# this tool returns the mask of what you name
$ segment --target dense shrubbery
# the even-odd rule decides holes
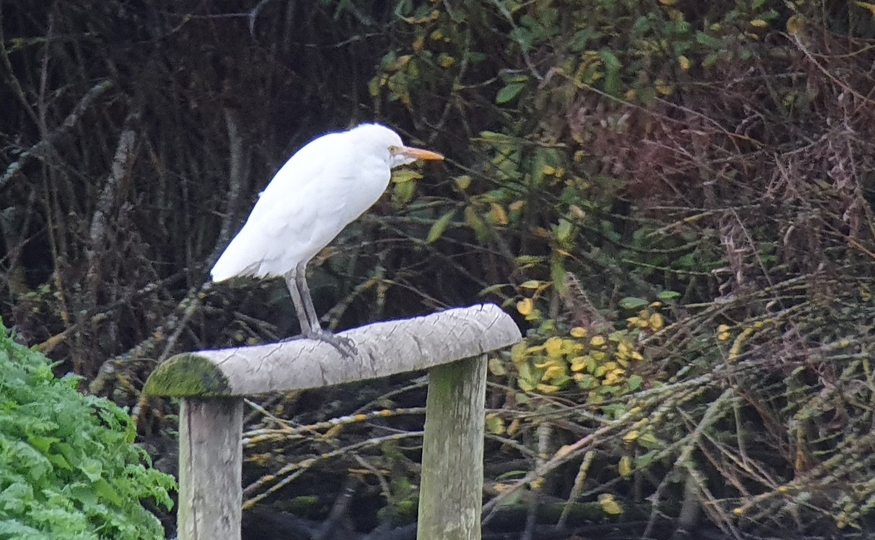
[[[81,379],[72,375],[57,380],[46,357],[14,342],[0,323],[0,538],[12,540],[139,540],[164,538],[164,532],[156,517],[141,506],[141,499],[151,499],[170,508],[172,504],[168,491],[174,486],[173,478],[142,465],[149,457],[132,443],[135,435],[130,419],[124,411],[107,399],[83,396],[75,389]]]
[[[92,389],[131,402],[153,362],[176,350],[276,339],[292,329],[283,285],[204,290],[205,266],[233,231],[266,180],[291,151],[320,131],[376,117],[448,155],[447,169],[399,175],[389,195],[313,263],[316,300],[334,323],[348,326],[486,298],[504,303],[528,329],[526,343],[492,362],[487,472],[501,480],[542,466],[548,481],[532,484],[545,496],[596,503],[607,513],[649,517],[651,529],[667,516],[694,525],[697,509],[726,531],[747,527],[808,530],[866,524],[875,505],[870,405],[875,236],[875,115],[873,111],[875,18],[870,3],[658,0],[366,2],[328,0],[311,4],[268,2],[249,19],[246,5],[179,2],[175,11],[94,8],[113,4],[56,3],[45,13],[4,5],[3,29],[22,94],[4,86],[0,107],[27,100],[40,115],[20,107],[0,116],[4,158],[23,163],[21,172],[1,180],[0,230],[6,250],[1,310],[34,342],[89,377],[99,372]],[[252,502],[329,462],[327,458],[288,465],[279,452],[344,457],[359,472],[363,457],[392,476],[363,482],[398,509],[416,499],[410,452],[396,448],[405,433],[377,436],[348,419],[346,428],[319,424],[327,435],[301,442],[299,430],[253,427],[246,440],[252,460],[272,472],[246,490]],[[320,412],[316,417],[412,403],[391,394]],[[52,153],[21,156],[49,131],[75,132],[78,145],[58,135]],[[315,421],[301,399],[280,405],[300,425]],[[104,109],[87,106],[63,129],[82,99],[95,92]],[[503,480],[495,491],[499,500],[518,484]],[[333,463],[318,474],[336,475]],[[577,478],[563,481],[570,465]]]

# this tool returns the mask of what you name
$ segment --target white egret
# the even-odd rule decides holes
[[[348,225],[377,201],[388,186],[392,168],[419,160],[442,160],[443,156],[431,151],[404,146],[399,135],[387,127],[377,124],[363,124],[347,131],[327,134],[310,142],[293,155],[277,173],[261,194],[245,224],[228,246],[211,270],[213,282],[221,282],[236,276],[281,277],[285,279],[297,313],[303,337],[330,343],[347,357],[354,354],[356,349],[349,340],[340,338],[321,328],[306,280],[306,264]]]

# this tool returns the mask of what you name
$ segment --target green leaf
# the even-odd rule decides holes
[[[619,306],[624,309],[633,310],[640,309],[647,306],[649,303],[648,301],[640,298],[634,297],[626,297],[619,301]]]
[[[573,227],[571,222],[565,219],[561,219],[558,225],[554,229],[554,236],[557,242],[563,245],[567,245],[571,237],[571,234],[573,230]]]
[[[117,506],[123,506],[123,500],[116,490],[104,479],[101,478],[94,482],[93,486],[96,492],[99,496]]]
[[[413,180],[421,179],[423,176],[422,174],[416,171],[409,169],[400,169],[393,171],[391,178],[393,182],[397,184],[409,182]]]
[[[634,469],[641,469],[646,467],[653,463],[657,455],[657,450],[652,450],[648,452],[635,458],[634,459]]]
[[[429,231],[426,239],[426,243],[432,243],[438,240],[444,233],[456,214],[456,209],[452,209],[444,214],[433,223]]]
[[[507,285],[499,283],[500,284],[494,284],[486,287],[479,291],[478,296],[484,296],[500,290]]]
[[[635,374],[628,378],[628,384],[631,391],[634,391],[641,387],[643,383],[643,378],[639,375]]]
[[[667,290],[668,291],[663,291],[657,294],[657,298],[664,301],[668,300],[672,300],[680,297],[681,295],[679,292]]]
[[[562,257],[554,256],[551,262],[551,277],[555,289],[560,292],[565,292],[567,283],[567,271],[563,263]]]
[[[527,85],[524,83],[515,82],[505,85],[497,94],[495,100],[497,104],[503,104],[514,100]]]
[[[525,267],[528,266],[532,266],[544,262],[547,258],[543,256],[525,255],[521,255],[516,258],[516,263],[521,266]]]
[[[465,223],[473,230],[478,241],[482,244],[487,242],[490,236],[489,229],[484,220],[477,213],[473,206],[467,206],[464,211]]]
[[[651,433],[645,433],[637,439],[638,443],[642,446],[649,449],[659,449],[664,448],[665,445]]]
[[[712,49],[721,49],[723,45],[722,46],[722,41],[710,35],[700,31],[696,32],[696,40],[699,44],[703,45]]]
[[[622,68],[622,64],[616,55],[611,51],[607,49],[601,49],[599,52],[599,58],[604,62],[605,66],[608,71],[618,71]]]
[[[416,189],[416,182],[404,182],[402,183],[396,183],[392,195],[392,202],[396,208],[401,208],[411,201],[415,195]]]

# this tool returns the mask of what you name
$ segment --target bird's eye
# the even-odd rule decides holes
[[[399,147],[395,145],[390,145],[388,148],[390,155],[394,156],[395,155],[396,155],[399,150]]]

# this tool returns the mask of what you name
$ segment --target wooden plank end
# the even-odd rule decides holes
[[[151,397],[212,397],[230,395],[231,387],[227,377],[218,366],[209,359],[194,353],[184,353],[170,358],[155,369],[147,380],[143,389],[144,394]]]

